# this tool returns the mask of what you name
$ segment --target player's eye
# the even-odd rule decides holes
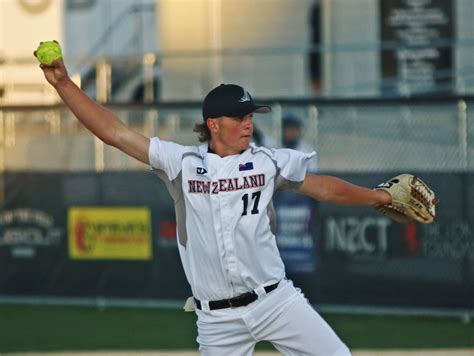
[[[250,119],[253,119],[253,115],[254,117],[253,113],[251,114],[238,117],[233,117],[233,120],[240,122],[243,122],[247,116],[250,116]]]

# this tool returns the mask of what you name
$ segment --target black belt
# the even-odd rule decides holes
[[[251,291],[230,299],[226,299],[214,301],[209,301],[209,306],[210,310],[222,309],[232,307],[240,307],[245,306],[253,302],[258,299],[258,295],[255,291]],[[277,288],[280,282],[275,283],[275,284],[264,287],[264,289],[267,294]],[[194,298],[195,303],[197,309],[201,310],[201,303],[198,299]]]

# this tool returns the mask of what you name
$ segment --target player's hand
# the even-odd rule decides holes
[[[56,87],[62,83],[66,83],[69,79],[68,73],[66,68],[62,59],[58,59],[53,61],[51,66],[47,66],[42,64],[39,65],[41,69],[42,69],[46,79],[52,86]],[[36,57],[36,51],[32,54]]]
[[[387,192],[383,190],[377,190],[373,192],[377,195],[377,201],[375,205],[374,203],[375,206],[384,205],[390,205],[392,202],[392,196]]]

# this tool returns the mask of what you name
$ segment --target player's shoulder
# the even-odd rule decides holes
[[[269,148],[264,146],[259,146],[253,143],[250,143],[250,154],[254,156],[263,158],[264,159],[266,158],[275,161],[275,152],[273,148]]]
[[[179,172],[181,168],[183,160],[188,156],[193,156],[202,158],[201,148],[197,146],[187,146],[171,141],[164,140],[157,137],[153,137],[150,139],[149,154],[149,160],[152,167],[157,169],[166,171],[170,178],[174,178]]]
[[[308,154],[297,150],[286,148],[270,148],[262,146],[258,146],[252,143],[250,145],[252,153],[255,154],[263,154],[269,157],[274,160],[278,160],[279,158],[286,157],[293,157],[302,155],[306,155]],[[314,154],[314,152],[313,152],[309,154]]]
[[[256,154],[261,153],[269,154],[271,153],[271,149],[264,146],[256,145],[255,143],[251,142],[250,145],[250,150],[252,154]]]
[[[302,140],[302,141],[299,142],[295,149],[302,152],[307,153],[315,152],[315,151],[314,147],[307,142]]]

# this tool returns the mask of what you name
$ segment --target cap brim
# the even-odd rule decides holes
[[[234,117],[240,117],[253,113],[269,113],[272,111],[271,107],[267,106],[259,105],[249,105],[237,111],[233,112],[214,114],[207,114],[203,113],[204,120],[207,120],[207,118],[215,118],[223,116]]]
[[[270,113],[272,111],[271,107],[267,106],[255,106],[256,109],[252,112],[257,113]]]

